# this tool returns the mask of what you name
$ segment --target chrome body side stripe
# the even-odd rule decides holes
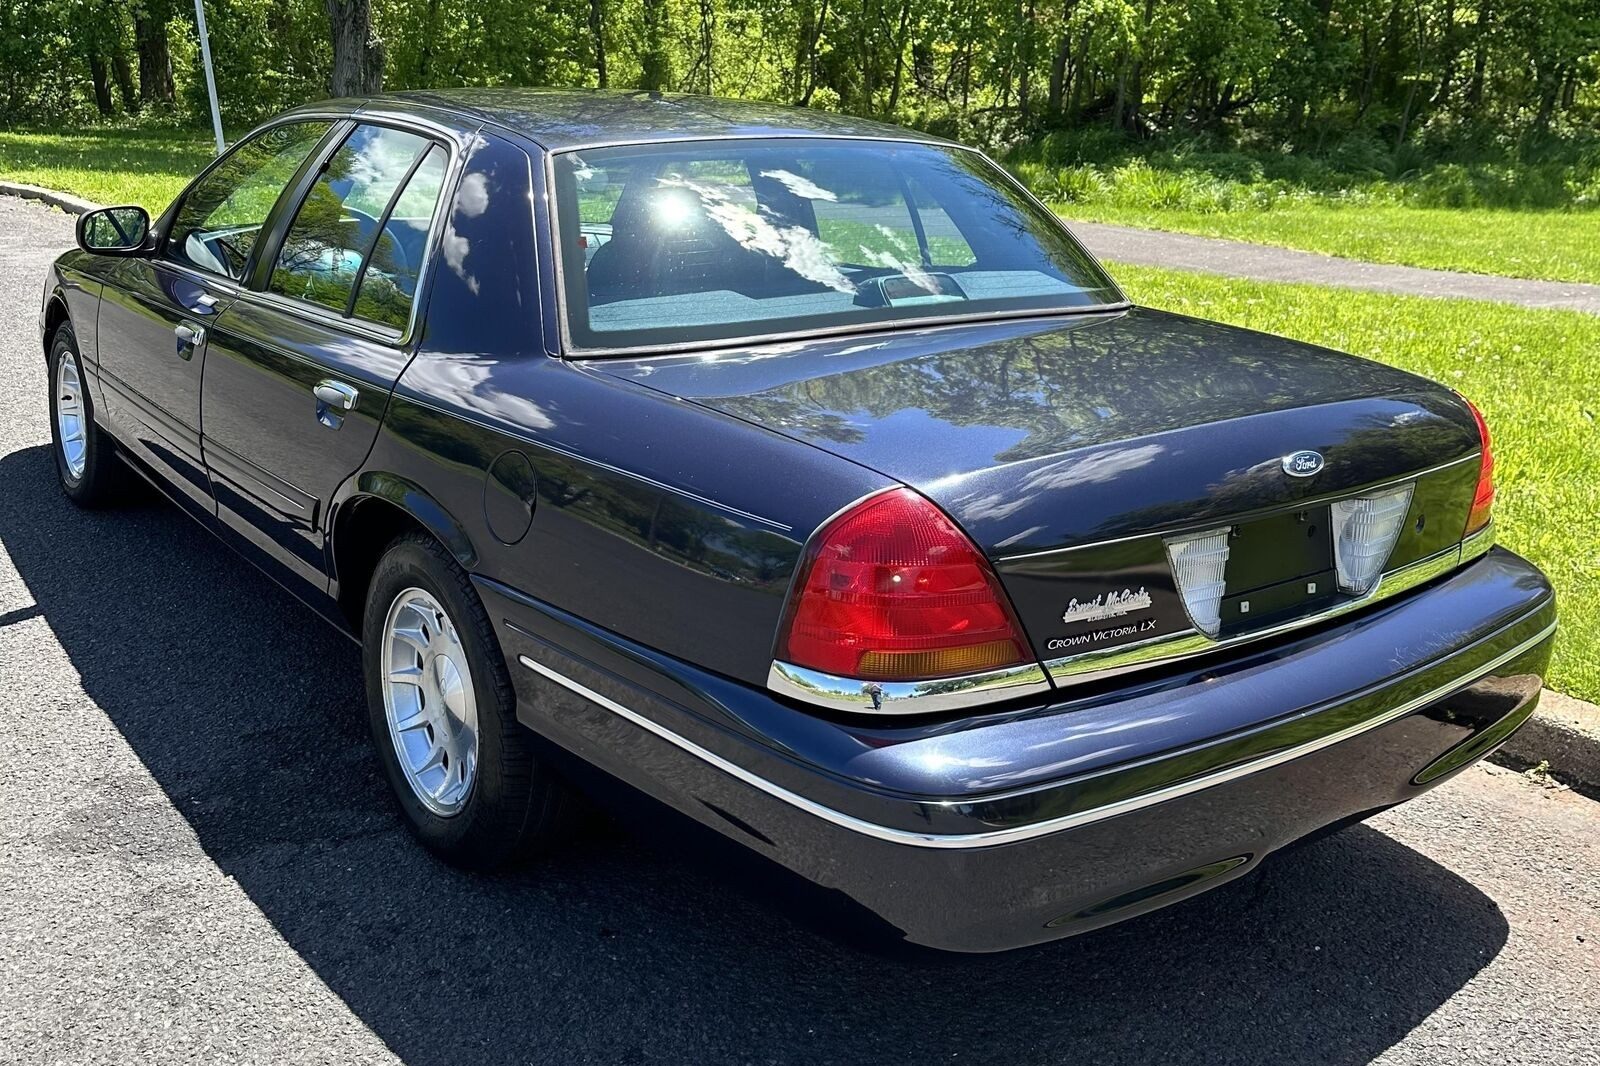
[[[880,825],[836,810],[797,793],[748,770],[524,654],[518,661],[525,667],[664,740],[722,772],[789,805],[846,830],[891,843],[926,848],[953,849],[983,848],[1028,840],[1122,815],[1219,785],[1274,767],[1388,724],[1486,676],[1540,644],[1557,630],[1554,620],[1537,633],[1489,661],[1365,721],[1249,761],[1096,807],[1029,824],[965,834],[933,834]],[[985,801],[981,798],[931,802],[952,807],[969,807]],[[1058,787],[1057,782],[1030,791]]]

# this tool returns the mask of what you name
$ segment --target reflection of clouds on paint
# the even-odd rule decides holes
[[[484,214],[488,207],[487,177],[481,173],[471,173],[462,180],[457,199],[457,210],[468,218],[475,218]]]
[[[548,430],[555,428],[556,422],[549,412],[533,399],[494,388],[489,380],[497,361],[477,354],[457,355],[441,352],[431,354],[427,360],[426,377],[429,392],[439,400],[452,402],[464,409],[481,415],[492,416],[529,429]]]
[[[1006,518],[1031,504],[1035,494],[1014,495],[994,493],[978,497],[962,504],[960,513],[965,520],[996,520]]]
[[[1148,465],[1166,451],[1165,446],[1157,444],[1147,444],[1098,453],[1080,458],[1071,458],[1049,464],[1028,474],[1023,480],[1022,485],[1029,491],[1044,491],[1070,488],[1078,485],[1110,482],[1125,473]]]
[[[1014,544],[1022,542],[1037,534],[1045,531],[1046,527],[1042,525],[1035,525],[997,541],[994,546],[998,549],[1007,548]]]
[[[462,180],[453,209],[447,221],[441,240],[441,253],[449,269],[459,277],[472,293],[479,293],[479,280],[466,270],[465,262],[471,251],[469,240],[456,230],[456,219],[473,219],[483,216],[488,209],[489,197],[486,176],[481,173],[471,173]]]
[[[1149,465],[1167,450],[1164,445],[1146,444],[1051,462],[1024,475],[1015,491],[1005,491],[964,498],[957,501],[960,517],[969,521],[1005,519],[1029,508],[1045,493],[1070,489],[1076,486],[1111,482],[1123,474]],[[1003,540],[997,547],[1006,547],[1042,531],[1043,527],[1034,527]],[[936,491],[937,483],[929,489]]]
[[[761,176],[781,182],[792,194],[805,199],[835,202],[839,199],[836,194],[820,187],[813,182],[799,175],[782,169],[761,171]]]
[[[658,184],[669,188],[686,190],[698,198],[704,214],[741,247],[779,260],[785,268],[806,279],[846,294],[856,293],[856,287],[838,268],[817,235],[800,226],[779,226],[734,199],[729,186],[698,182],[687,178],[659,177]]]
[[[823,353],[824,358],[835,358],[852,355],[888,347],[888,343],[883,341],[848,345],[835,351]]]

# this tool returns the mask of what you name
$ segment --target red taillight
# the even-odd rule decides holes
[[[816,535],[791,596],[777,656],[783,661],[830,674],[862,680],[921,680],[977,673],[1028,661],[1019,626],[988,562],[948,517],[911,489],[897,489],[871,497],[834,519]]]
[[[1489,523],[1495,495],[1493,476],[1494,463],[1492,453],[1490,432],[1481,412],[1470,400],[1463,397],[1474,417],[1480,434],[1482,450],[1479,476],[1472,505],[1465,528],[1464,536],[1477,532]]]

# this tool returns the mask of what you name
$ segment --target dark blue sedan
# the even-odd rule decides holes
[[[574,824],[576,792],[766,858],[754,864],[846,919],[919,946],[989,952],[1080,932],[1174,902],[1247,873],[1284,845],[1408,800],[1490,753],[1533,713],[1556,626],[1552,589],[1538,569],[1494,544],[1490,435],[1467,399],[1411,374],[1309,345],[1135,306],[1052,214],[979,152],[891,127],[808,111],[653,94],[464,90],[323,103],[277,117],[211,164],[158,220],[133,206],[91,212],[47,278],[40,323],[60,484],[79,505],[106,506],[140,475],[362,644],[372,733],[400,811],[423,844],[458,864],[488,868],[556,840]]]

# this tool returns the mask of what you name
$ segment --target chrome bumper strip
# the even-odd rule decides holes
[[[523,655],[518,660],[525,667],[664,740],[713,767],[789,805],[849,831],[895,844],[938,849],[971,849],[1020,842],[1119,816],[1260,772],[1388,724],[1482,678],[1541,643],[1556,631],[1554,620],[1541,631],[1491,660],[1379,715],[1330,734],[1252,760],[1105,805],[1025,825],[965,834],[934,834],[883,826],[830,808],[761,777],[545,665]],[[953,801],[933,801],[933,805],[952,809],[967,808],[985,801],[983,797]],[[1059,781],[1029,791],[1058,787]]]
[[[769,670],[767,688],[776,694],[841,712],[883,715],[925,714],[968,708],[1013,698],[1048,693],[1052,687],[1042,667],[1036,662],[973,675],[929,681],[903,682],[869,682],[832,675],[776,660]],[[870,685],[877,688],[875,705]]]

